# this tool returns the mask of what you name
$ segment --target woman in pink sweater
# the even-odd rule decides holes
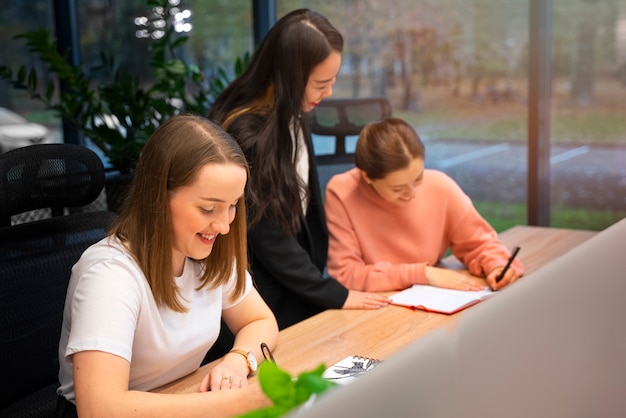
[[[452,179],[442,172],[424,168],[424,147],[418,135],[410,125],[398,118],[388,118],[367,125],[360,134],[355,153],[356,168],[334,176],[327,185],[325,207],[329,232],[328,272],[348,288],[363,291],[387,291],[404,289],[414,284],[425,284],[456,289],[479,290],[481,286],[463,274],[436,266],[449,249],[468,269],[473,276],[485,277],[491,289],[498,290],[520,278],[523,273],[523,265],[516,259],[502,279],[496,284],[496,278],[502,270],[510,254],[507,248],[498,240],[497,233],[475,209],[470,199]]]

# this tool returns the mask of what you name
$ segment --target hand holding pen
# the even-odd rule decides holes
[[[488,282],[493,290],[498,290],[503,287],[511,283],[521,277],[519,273],[514,269],[510,269],[510,268],[520,249],[520,246],[514,247],[510,256],[506,264],[499,274],[498,274],[493,278],[494,273],[490,274],[487,279]],[[506,278],[507,279],[503,281],[501,285],[501,281]],[[511,271],[510,272],[507,277],[507,272]]]

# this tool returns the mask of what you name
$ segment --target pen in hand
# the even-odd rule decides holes
[[[496,279],[496,283],[499,283],[505,275],[508,270],[510,267],[521,247],[517,246],[515,247],[514,247],[510,257],[509,258],[505,266],[501,272]]]

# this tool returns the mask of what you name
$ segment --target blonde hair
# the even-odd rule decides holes
[[[173,279],[172,260],[173,232],[169,201],[170,192],[195,182],[200,168],[213,163],[233,163],[249,170],[244,154],[234,139],[217,125],[202,117],[181,114],[172,118],[159,127],[151,136],[144,147],[138,163],[132,185],[119,217],[109,233],[117,237],[133,256],[145,275],[158,305],[167,307],[178,312],[186,312],[186,308],[180,299],[179,291]],[[246,237],[246,219],[244,198],[237,202],[235,218],[227,235],[219,235],[210,254],[206,259],[196,261],[204,266],[199,288],[214,288],[227,282],[235,267],[237,276],[237,282],[232,299],[239,297],[245,289],[245,274],[248,267]]]

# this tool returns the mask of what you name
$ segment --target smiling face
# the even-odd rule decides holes
[[[309,76],[305,89],[305,96],[303,99],[303,111],[308,112],[317,106],[324,99],[332,95],[332,87],[335,83],[341,64],[341,54],[336,51],[332,51],[330,55],[313,69]]]
[[[235,164],[227,163],[208,164],[201,168],[195,181],[170,193],[170,208],[173,226],[173,270],[175,275],[181,275],[186,257],[199,260],[209,256],[217,236],[228,234],[236,213],[236,204],[243,196],[247,175],[245,168]]]
[[[424,160],[421,158],[416,158],[411,160],[408,167],[395,171],[391,172],[381,179],[372,180],[363,172],[364,178],[370,185],[384,200],[402,207],[406,206],[416,195],[416,191],[423,181],[424,169]]]

